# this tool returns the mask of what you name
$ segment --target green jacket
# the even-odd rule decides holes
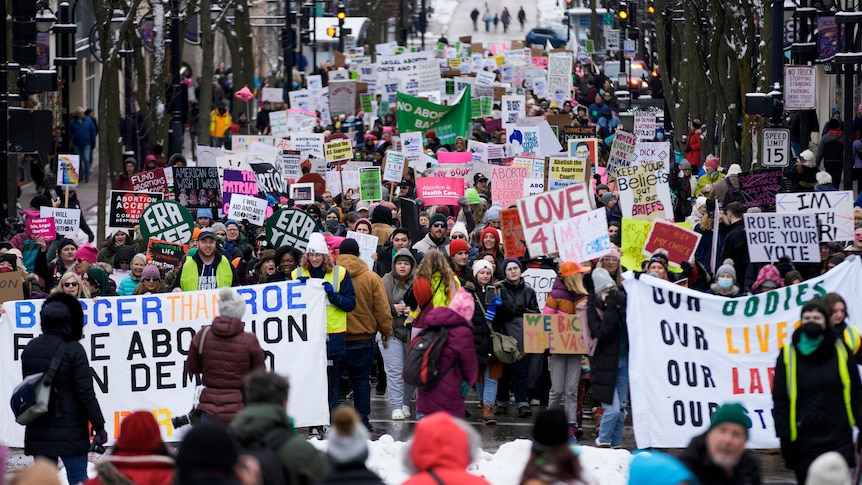
[[[246,448],[252,449],[261,447],[263,443],[284,429],[289,429],[295,435],[285,442],[278,451],[281,462],[288,471],[289,481],[292,485],[310,485],[326,473],[328,467],[324,455],[313,447],[308,441],[297,435],[285,410],[282,406],[276,404],[262,403],[255,403],[246,405],[234,418],[230,426],[237,440]]]

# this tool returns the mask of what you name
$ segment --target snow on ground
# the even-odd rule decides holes
[[[504,444],[494,453],[481,452],[475,463],[471,464],[468,470],[473,474],[485,477],[493,485],[515,485],[519,483],[520,477],[530,453],[531,440],[519,439]],[[628,470],[632,455],[626,450],[597,449],[593,447],[579,447],[581,465],[589,474],[594,485],[626,485],[628,478]],[[376,473],[388,484],[397,485],[402,483],[410,476],[403,464],[403,457],[407,450],[407,442],[395,441],[391,435],[383,435],[378,440],[368,441],[369,457],[366,463],[369,469]],[[328,443],[314,438],[309,442],[321,451],[325,451]],[[65,471],[59,473],[61,484],[67,485]],[[91,462],[89,468],[89,476],[95,477],[95,469]]]
[[[534,24],[534,26],[540,26],[561,25],[565,14],[565,0],[538,0],[537,5],[537,13],[538,23]],[[528,14],[528,20],[530,19],[529,12]]]

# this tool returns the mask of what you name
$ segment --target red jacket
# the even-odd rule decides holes
[[[472,446],[465,432],[457,422],[450,416],[444,413],[435,413],[420,420],[416,427],[409,453],[409,458],[417,469],[417,473],[403,483],[403,485],[436,485],[440,483],[466,485],[488,485],[489,481],[465,471],[471,462]],[[432,469],[441,482],[436,481],[427,471]]]
[[[168,456],[160,455],[144,455],[128,456],[108,455],[97,466],[98,477],[86,480],[83,485],[104,485],[100,477],[104,477],[107,483],[112,483],[111,479],[116,472],[120,473],[123,477],[135,484],[160,485],[172,485],[174,481],[174,460]],[[109,464],[114,467],[104,466]]]
[[[693,129],[689,134],[686,143],[687,152],[685,156],[686,160],[692,165],[694,174],[696,169],[701,165],[701,129]]]
[[[185,368],[191,373],[203,373],[202,382],[205,387],[201,395],[197,409],[216,421],[228,424],[243,405],[242,387],[245,376],[255,370],[264,368],[264,353],[254,333],[244,332],[244,323],[239,319],[217,316],[213,321],[204,343],[202,357],[198,352],[203,331],[206,327],[197,332],[192,340]]]

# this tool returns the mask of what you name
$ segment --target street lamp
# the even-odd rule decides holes
[[[214,25],[219,19],[223,11],[222,7],[216,2],[212,2],[210,9],[211,20]]]
[[[53,11],[47,6],[43,6],[41,10],[37,14],[35,18],[36,22],[37,30],[41,33],[46,33],[50,31],[53,25],[57,20],[56,16],[55,16]]]

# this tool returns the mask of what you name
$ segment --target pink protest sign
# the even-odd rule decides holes
[[[445,152],[441,151],[437,153],[437,158],[438,162],[442,164],[447,163],[468,163],[472,162],[472,153],[468,151],[462,152]]]
[[[53,217],[45,217],[43,218],[29,218],[27,221],[27,228],[33,238],[41,236],[47,241],[53,241],[56,235],[56,231]]]
[[[462,178],[440,177],[425,177],[416,179],[417,196],[423,200],[426,206],[442,204],[447,205],[455,205],[460,197],[464,195],[464,181]]]

